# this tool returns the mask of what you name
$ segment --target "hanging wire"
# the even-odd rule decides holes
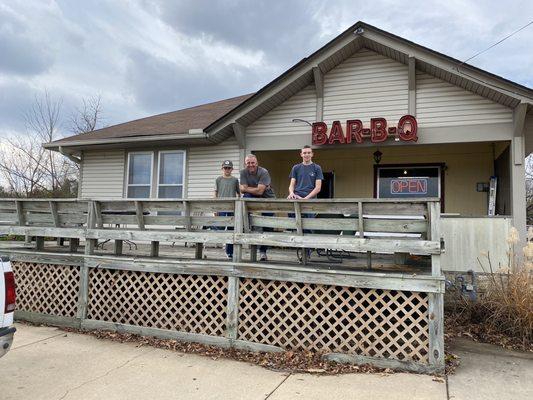
[[[471,57],[465,60],[453,68],[458,73],[471,79],[475,81],[504,92],[528,98],[533,100],[533,97],[499,86],[478,78],[466,72],[461,70],[460,67],[468,61],[487,51],[492,48],[501,43],[522,30],[529,26],[533,24],[533,21],[530,22],[508,35],[499,41],[492,45],[486,49],[475,54]]]
[[[463,61],[460,65],[462,65],[468,61],[487,51],[506,40],[517,33],[529,26],[533,24],[533,21],[530,21],[529,23],[518,29],[489,47],[484,50],[479,52],[471,57]]]

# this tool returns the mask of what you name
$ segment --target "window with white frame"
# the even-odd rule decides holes
[[[158,175],[157,198],[183,198],[185,151],[159,151],[158,168]]]
[[[170,150],[168,151],[132,152],[128,153],[127,180],[127,185],[126,194],[127,198],[149,198],[153,196],[160,198],[182,198],[184,193],[185,150]],[[153,170],[155,166],[156,170],[155,175]]]
[[[153,156],[153,152],[132,152],[128,154],[128,166],[127,189],[127,198],[150,198],[151,191]]]

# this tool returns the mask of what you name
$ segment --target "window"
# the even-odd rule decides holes
[[[377,176],[377,198],[412,198],[441,197],[441,170],[440,166],[402,166],[378,167]]]
[[[182,151],[159,151],[158,174],[157,198],[183,198],[184,169],[185,153]]]
[[[135,152],[133,153],[129,153],[128,158],[128,167],[127,190],[127,198],[150,198],[151,189],[152,173],[153,153],[149,152]]]

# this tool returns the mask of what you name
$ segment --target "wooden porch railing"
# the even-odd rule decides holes
[[[30,235],[36,237],[36,250],[11,249],[15,272],[21,284],[19,318],[92,329],[103,328],[258,350],[299,348],[330,350],[329,357],[338,361],[365,362],[420,371],[442,370],[444,363],[443,323],[443,280],[440,269],[441,245],[439,203],[436,199],[401,200],[341,199],[298,201],[275,199],[246,199],[72,200],[0,199],[0,234]],[[407,253],[432,256],[431,276],[362,271],[319,270],[305,266],[254,263],[255,247],[261,245],[311,249],[333,249],[364,253]],[[234,244],[234,259],[230,261],[203,260],[198,250],[195,260],[173,260],[158,258],[159,242]],[[135,259],[121,256],[123,240],[151,241],[150,258]],[[45,252],[44,237],[70,238],[70,254]],[[98,240],[114,240],[115,255],[97,254],[94,249]],[[48,292],[70,288],[61,302],[33,286],[42,285],[44,280]],[[242,247],[251,245],[251,261],[243,260]],[[85,240],[85,254],[74,253],[81,239]],[[272,310],[283,307],[283,318]],[[271,325],[275,322],[277,335],[273,335]],[[110,312],[128,307],[128,312]],[[193,309],[197,320],[190,321]]]
[[[439,256],[441,252],[439,202],[435,199],[405,200],[341,199],[301,201],[274,199],[129,200],[67,200],[5,199],[0,201],[0,234],[32,235],[36,237],[36,247],[42,250],[44,236],[75,239],[70,247],[76,247],[76,240],[86,239],[86,254],[93,254],[96,240],[114,240],[116,253],[120,254],[122,240],[143,240],[152,242],[151,256],[158,256],[159,242],[222,243],[232,243],[236,246],[234,261],[242,261],[242,245],[251,245],[253,250],[260,245],[312,249],[323,248],[363,253],[408,253],[432,256],[432,275],[440,276]],[[256,252],[251,251],[253,262]]]

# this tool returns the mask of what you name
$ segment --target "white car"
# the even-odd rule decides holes
[[[0,357],[6,354],[12,345],[14,334],[17,329],[13,326],[15,305],[15,286],[14,275],[12,271],[10,262],[8,257],[0,255]]]

